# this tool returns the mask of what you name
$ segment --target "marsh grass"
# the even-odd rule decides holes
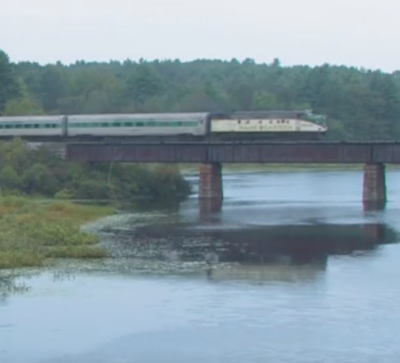
[[[0,197],[0,269],[8,268],[41,266],[47,258],[101,258],[107,256],[107,252],[98,246],[98,238],[86,232],[80,230],[80,226],[85,223],[114,213],[114,209],[107,206],[83,205],[66,202],[54,202],[35,200],[14,196]]]

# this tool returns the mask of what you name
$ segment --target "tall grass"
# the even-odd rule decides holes
[[[96,245],[98,241],[97,237],[80,230],[80,226],[87,222],[112,214],[115,210],[106,206],[81,205],[70,202],[46,202],[13,196],[0,197],[0,269],[20,267],[41,266],[48,257],[62,258],[99,258],[108,256],[106,251]]]

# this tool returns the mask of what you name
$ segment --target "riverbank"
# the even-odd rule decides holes
[[[115,209],[110,206],[89,205],[77,204],[72,202],[50,201],[37,200],[21,197],[8,196],[0,198],[0,269],[27,267],[41,267],[52,258],[102,258],[108,256],[107,250],[98,245],[99,241],[97,236],[81,230],[81,225],[115,213]]]

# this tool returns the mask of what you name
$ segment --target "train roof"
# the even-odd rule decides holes
[[[139,114],[135,113],[133,114],[86,114],[72,115],[68,115],[68,118],[75,119],[116,119],[114,118],[123,119],[160,119],[158,118],[167,119],[175,119],[200,118],[204,118],[209,115],[208,111],[207,113],[203,112],[204,113],[145,113]]]
[[[37,115],[31,116],[33,115],[24,116],[20,115],[22,116],[0,116],[0,123],[3,122],[39,122],[60,121],[64,117],[61,115]]]

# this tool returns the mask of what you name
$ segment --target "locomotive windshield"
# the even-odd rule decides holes
[[[312,110],[306,110],[301,114],[301,118],[302,118],[307,121],[313,122],[321,125],[325,125],[326,121],[326,117],[322,115],[318,115],[314,114]]]

